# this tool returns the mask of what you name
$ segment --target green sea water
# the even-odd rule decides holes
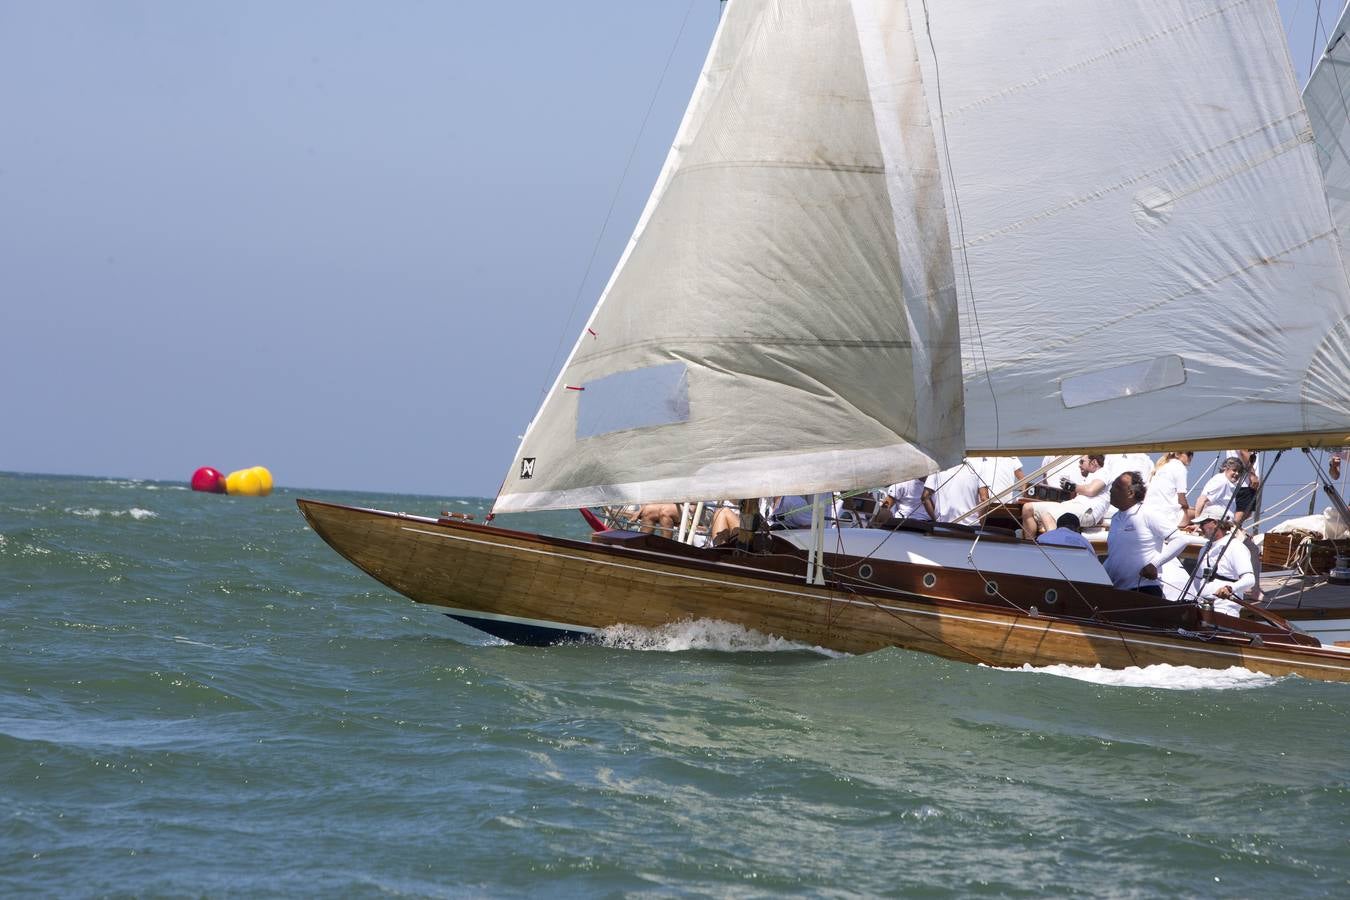
[[[0,894],[7,896],[717,896],[1348,896],[1350,886],[1350,686],[1181,669],[1002,671],[895,650],[857,657],[827,654],[701,621],[652,632],[617,628],[599,645],[528,648],[505,645],[392,593],[347,564],[310,532],[293,504],[297,495],[432,515],[446,508],[482,516],[486,500],[283,490],[261,499],[194,494],[178,484],[0,474]],[[505,526],[584,536],[581,518],[556,512],[498,520]]]

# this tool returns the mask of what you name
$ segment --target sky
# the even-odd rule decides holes
[[[719,0],[580,0],[557,2],[146,0],[0,0],[0,470],[186,481],[199,465],[229,470],[264,464],[284,486],[475,496],[495,494],[522,433],[622,251],[660,168],[716,27]],[[1318,0],[1279,0],[1300,82],[1307,77]],[[1341,4],[1324,0],[1321,19],[1331,27]]]

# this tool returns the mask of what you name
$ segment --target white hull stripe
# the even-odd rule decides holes
[[[1292,660],[1261,655],[1250,650],[1228,650],[1196,646],[1189,642],[1183,645],[1130,636],[1122,632],[1111,634],[1096,634],[1091,630],[1101,626],[1083,625],[1084,631],[1064,629],[1044,620],[1041,624],[1028,624],[954,612],[891,606],[879,601],[862,601],[840,596],[721,580],[707,577],[670,572],[600,558],[512,545],[511,550],[651,574],[658,576],[778,594],[830,603],[840,603],[867,608],[877,608],[891,612],[926,616],[1001,627],[1054,633],[1109,642],[1123,642],[1140,646],[1191,652],[1288,665],[1294,664],[1339,671],[1346,669],[1346,664],[1320,663],[1305,659]],[[404,530],[439,538],[500,548],[499,542],[403,526]],[[580,631],[582,626],[558,626]],[[911,592],[901,592],[917,597],[924,596]],[[1024,613],[1010,614],[1029,619]],[[485,616],[484,612],[465,614]]]

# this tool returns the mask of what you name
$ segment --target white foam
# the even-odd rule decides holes
[[[752,652],[807,651],[833,657],[846,655],[816,646],[790,641],[722,621],[706,619],[680,621],[653,629],[621,624],[602,629],[593,636],[595,640],[605,646],[622,649],[665,652],[678,652],[690,650],[710,650],[722,652]]]
[[[1121,669],[1108,669],[1100,666],[1088,667],[1061,665],[1038,667],[1025,664],[1020,668],[1003,671],[1054,675],[1102,685],[1178,690],[1238,690],[1272,686],[1282,679],[1236,666],[1222,669],[1202,668],[1161,664]]]
[[[116,510],[106,511],[96,508],[70,508],[65,511],[71,514],[82,517],[96,518],[106,515],[113,517],[129,516],[134,519],[139,520],[158,517],[158,513],[144,508],[134,507],[128,510]]]

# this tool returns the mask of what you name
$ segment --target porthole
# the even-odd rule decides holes
[[[1050,605],[1056,604],[1058,598],[1057,591],[1054,589],[1047,589],[1044,595],[1045,602]]]
[[[862,564],[859,569],[859,577],[865,580],[870,580],[874,573],[873,568],[867,564]]]
[[[931,588],[935,586],[937,582],[937,578],[935,574],[930,572],[924,574],[923,579],[923,585],[928,588]]]
[[[993,596],[998,594],[998,586],[996,581],[987,581],[985,584],[986,595]]]

